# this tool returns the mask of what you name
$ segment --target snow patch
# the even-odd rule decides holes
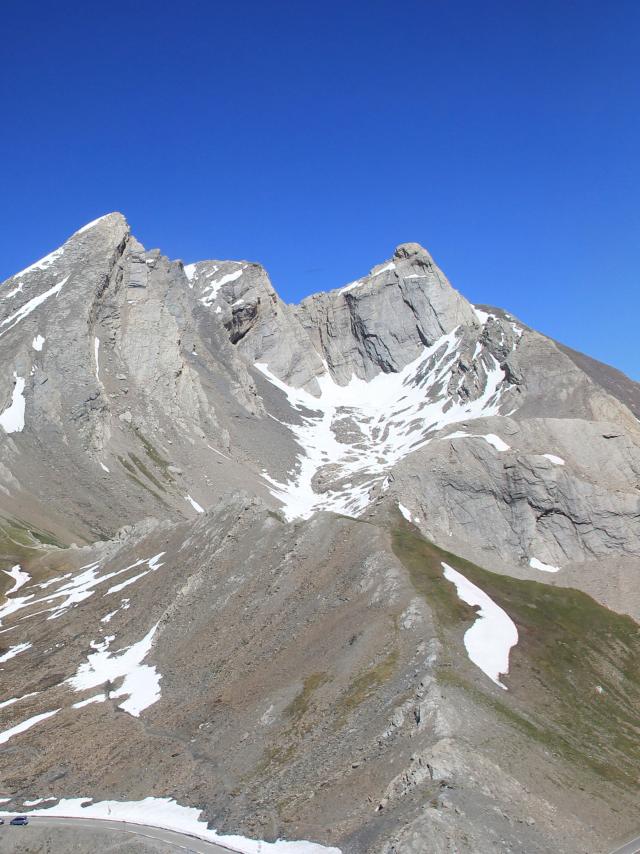
[[[28,582],[31,580],[31,576],[26,572],[21,569],[20,565],[16,565],[10,570],[3,570],[4,573],[13,579],[14,583],[13,587],[7,591],[5,595],[8,596],[18,590]]]
[[[113,611],[107,614],[101,618],[100,622],[105,623],[109,623],[114,616],[121,611],[126,610],[130,607],[130,600],[127,598],[123,598],[121,601],[121,606]]]
[[[511,648],[517,644],[518,640],[517,628],[506,612],[501,608],[485,593],[456,570],[442,561],[445,578],[455,585],[458,597],[468,605],[479,608],[476,621],[465,633],[464,642],[470,660],[484,672],[496,685],[507,691],[507,687],[500,681],[499,676],[509,673],[509,655]]]
[[[0,663],[4,663],[9,660],[13,658],[19,654],[31,648],[32,644],[28,642],[20,643],[10,648],[7,652],[0,656]]]
[[[146,563],[148,568],[144,573],[134,576],[136,580],[149,572],[158,570],[163,564],[158,561],[165,554],[162,552],[148,560],[140,559],[125,568],[99,575],[99,563],[89,564],[81,568],[79,572],[73,576],[69,574],[38,585],[40,588],[64,581],[67,582],[56,590],[36,599],[35,594],[9,599],[0,609],[0,626],[5,618],[20,610],[44,604],[51,606],[43,610],[28,614],[22,619],[26,619],[38,613],[50,612],[49,620],[57,619],[79,604],[92,596],[98,586],[115,577],[120,576]]]
[[[530,558],[529,564],[532,568],[537,569],[541,571],[554,573],[560,571],[560,567],[553,566],[542,562],[536,558]]]
[[[219,291],[222,286],[236,280],[242,276],[246,265],[243,265],[241,268],[235,271],[224,275],[218,280],[210,282],[204,290],[200,301],[203,305],[210,306],[215,300]]]
[[[97,336],[94,339],[94,352],[95,374],[96,378],[98,382],[100,381],[99,374],[99,356],[100,340]]]
[[[462,438],[481,438],[494,447],[498,452],[504,452],[512,449],[501,438],[494,434],[472,434],[460,431],[458,431],[441,438],[447,439]]]
[[[411,523],[413,523],[413,519],[411,513],[402,503],[398,502],[398,507],[402,515],[405,519]]]
[[[61,799],[55,806],[32,809],[28,815],[39,816],[52,816],[120,821],[160,828],[190,835],[228,848],[241,854],[342,854],[340,849],[306,841],[291,841],[281,840],[271,843],[235,835],[223,835],[208,827],[205,821],[199,820],[202,812],[199,808],[182,806],[173,799],[148,797],[140,801],[103,801],[86,804],[91,798]]]
[[[477,318],[482,325],[485,325],[489,318],[494,316],[474,306],[471,306]]]
[[[46,339],[42,335],[38,334],[32,341],[32,345],[33,349],[39,352],[42,351],[44,343]]]
[[[4,299],[8,299],[13,297],[19,293],[22,292],[24,283],[21,282],[18,286],[11,290],[6,293],[0,293],[0,298],[4,300]]]
[[[38,723],[53,716],[61,710],[58,707],[58,709],[33,716],[25,721],[0,733],[0,744],[6,743],[9,740],[14,736],[29,729]]]
[[[544,453],[546,454],[541,455],[555,465],[561,466],[565,466],[565,461],[563,458],[556,456],[552,454]]]
[[[7,434],[23,431],[25,424],[25,415],[26,401],[23,395],[25,384],[25,379],[20,377],[14,372],[15,383],[12,394],[12,403],[0,415],[0,425]]]
[[[106,218],[110,214],[106,214],[88,223],[81,228],[75,232],[75,235],[81,234],[86,232],[91,229]]]
[[[185,496],[185,500],[190,503],[193,508],[197,513],[201,514],[205,512],[203,508],[189,495]]]
[[[382,268],[370,273],[371,278],[378,276],[388,271],[394,270],[396,266],[394,262],[391,262],[382,267]]]
[[[108,648],[110,641],[107,637],[102,644],[95,645],[96,652],[87,655],[87,662],[80,665],[75,675],[66,680],[75,691],[82,691],[101,686],[108,682],[124,679],[118,691],[109,693],[112,698],[129,697],[118,707],[138,718],[141,712],[159,700],[161,695],[159,684],[161,677],[154,666],[141,664],[145,657],[149,654],[158,624],[157,622],[140,641],[117,653],[109,653]]]
[[[13,276],[14,279],[22,277],[33,271],[40,270],[47,270],[57,259],[61,257],[64,251],[64,247],[60,247],[42,258]]]
[[[88,705],[95,703],[99,703],[104,702],[107,698],[105,694],[101,693],[102,694],[97,694],[87,699],[72,704],[72,708],[77,709],[82,708]]]
[[[22,700],[35,696],[36,696],[41,692],[32,692],[25,695],[20,696],[22,697],[17,697],[11,698],[0,703],[0,709],[14,704]]]
[[[99,464],[103,471],[107,472],[105,473],[110,473],[110,472],[109,468],[100,461]]]
[[[308,518],[314,511],[327,510],[352,515],[362,512],[369,502],[371,490],[384,482],[387,470],[405,456],[437,438],[434,434],[452,424],[499,414],[502,386],[505,376],[497,361],[489,354],[486,359],[484,392],[471,403],[460,394],[457,398],[449,393],[448,387],[459,353],[461,329],[457,328],[441,338],[398,373],[380,373],[368,382],[353,376],[346,386],[337,385],[328,370],[317,379],[321,396],[316,397],[302,389],[289,386],[273,374],[266,363],[255,363],[257,367],[275,387],[284,392],[291,406],[299,412],[301,424],[287,425],[302,448],[296,462],[296,471],[284,482],[276,481],[267,471],[262,473],[273,495],[283,502],[283,512],[287,519]],[[332,476],[344,486],[317,494],[313,488],[313,477],[324,466],[333,466]],[[339,443],[334,428],[341,422],[351,424],[361,435],[355,444]],[[491,440],[502,442],[491,434]],[[343,482],[354,484],[347,488]]]
[[[343,287],[338,290],[338,293],[343,294],[351,291],[361,286],[364,283],[360,280],[356,280]]]
[[[11,315],[0,323],[0,337],[10,330],[32,313],[32,312],[53,295],[58,295],[70,277],[71,276],[67,276],[57,284],[45,292],[31,299]],[[6,330],[1,328],[7,326]]]

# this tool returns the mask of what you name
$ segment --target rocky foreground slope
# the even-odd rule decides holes
[[[208,261],[186,266],[139,245],[121,214],[112,214],[82,228],[55,252],[0,285],[0,549],[6,598],[0,612],[2,790],[8,809],[63,806],[75,798],[131,803],[151,797],[199,808],[213,828],[257,840],[309,840],[347,852],[598,852],[640,824],[637,796],[640,752],[640,387],[623,376],[535,332],[502,310],[473,306],[454,290],[424,248],[408,243],[358,281],[291,306],[282,303],[261,266],[247,262]]]

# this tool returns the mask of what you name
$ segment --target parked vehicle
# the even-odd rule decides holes
[[[28,818],[25,816],[17,816],[10,820],[10,824],[15,826],[22,825],[28,825]]]

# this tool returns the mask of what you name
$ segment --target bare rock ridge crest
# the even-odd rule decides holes
[[[408,242],[357,280],[289,306],[281,300],[261,264],[213,259],[187,265],[141,246],[122,215],[114,212],[82,227],[54,252],[0,284],[0,574],[6,589],[0,612],[0,741],[6,747],[0,791],[14,811],[46,796],[39,808],[71,812],[89,797],[97,816],[107,809],[192,828],[199,810],[215,833],[234,834],[236,850],[256,851],[257,840],[291,839],[289,852],[369,852],[604,851],[640,821],[636,799],[640,722],[640,386],[618,372],[531,329],[503,309],[472,305],[450,283],[424,247]],[[71,845],[43,830],[42,845]]]

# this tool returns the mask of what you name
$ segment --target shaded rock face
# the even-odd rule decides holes
[[[631,380],[531,330],[501,309],[473,306],[453,288],[424,247],[408,242],[358,280],[290,306],[280,299],[261,265],[245,261],[204,261],[186,266],[138,243],[121,214],[111,214],[79,230],[58,250],[0,285],[0,571],[9,597],[0,608],[0,654],[3,671],[0,735],[44,713],[56,713],[7,739],[0,789],[16,809],[39,797],[135,800],[170,796],[201,809],[217,828],[255,838],[306,838],[350,852],[435,851],[601,851],[639,822],[632,765],[638,761],[637,619],[640,614],[640,437],[636,408],[640,390]],[[442,575],[445,563],[481,589],[511,618],[519,636],[500,688],[470,656],[468,632],[479,616]],[[131,659],[142,655],[129,677],[113,663]]]

